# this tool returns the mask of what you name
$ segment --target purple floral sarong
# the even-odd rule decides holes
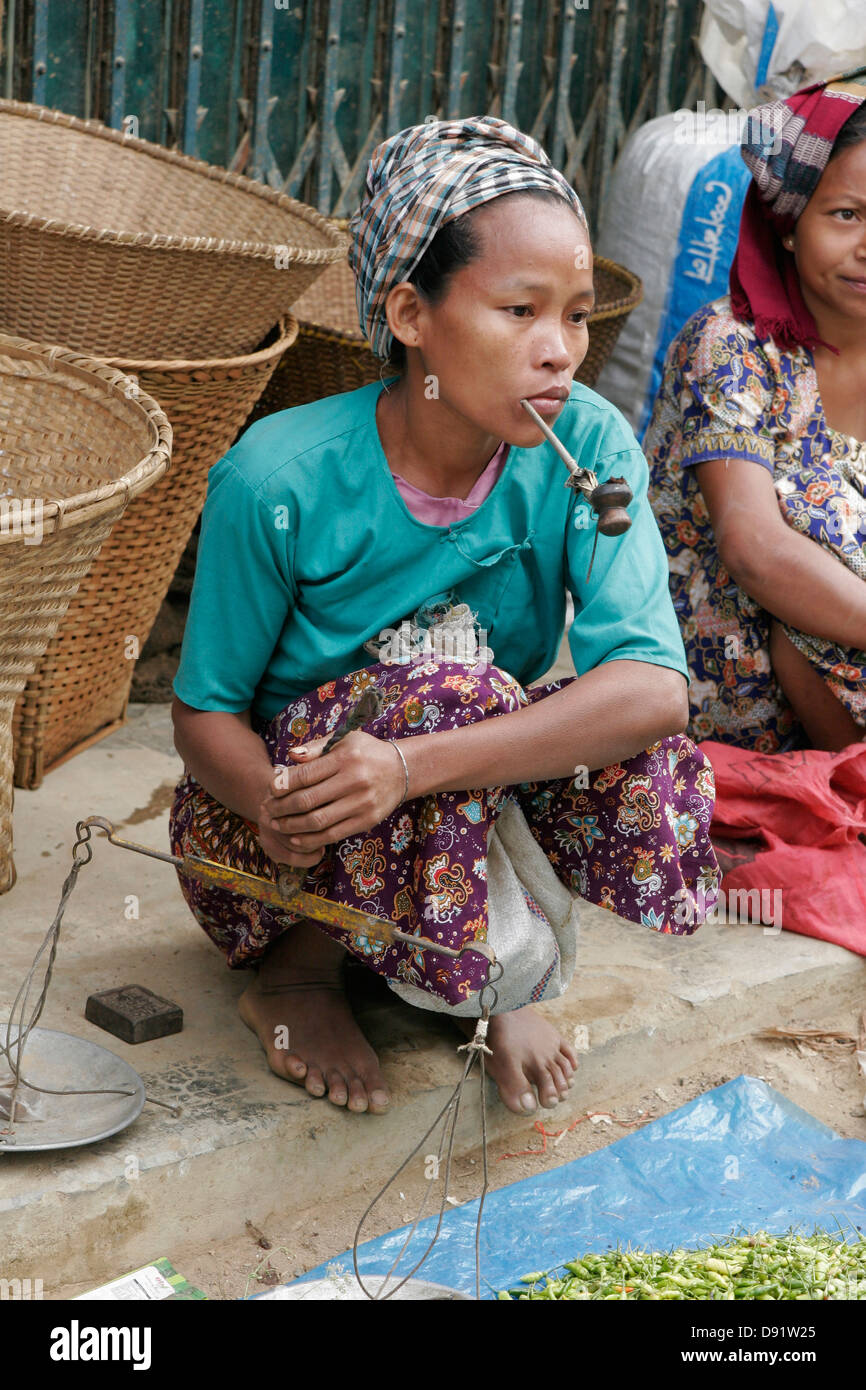
[[[691,934],[711,909],[717,896],[719,873],[709,834],[715,794],[712,767],[685,734],[659,741],[634,758],[580,778],[438,793],[409,800],[374,828],[329,846],[304,883],[306,890],[391,920],[403,931],[457,949],[486,938],[488,918],[486,871],[488,833],[509,797],[515,800],[561,882],[578,896],[661,933]],[[332,732],[365,688],[375,683],[385,695],[385,710],[363,728],[372,736],[401,738],[454,728],[513,711],[568,685],[573,677],[524,690],[509,674],[492,665],[481,674],[461,662],[434,660],[408,666],[376,664],[338,678],[295,700],[267,722],[253,718],[253,728],[265,742],[274,763],[290,764],[289,747]],[[169,823],[172,853],[203,856],[255,874],[275,879],[277,871],[245,820],[219,803],[187,772],[177,785]],[[300,917],[178,875],[189,908],[234,969],[255,964],[271,942]],[[318,923],[377,974],[420,987],[453,1006],[483,986],[488,966],[483,956],[471,951],[457,960],[406,943],[376,944]]]

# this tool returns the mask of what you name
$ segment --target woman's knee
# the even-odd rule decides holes
[[[436,698],[449,714],[465,714],[467,723],[481,718],[515,711],[529,703],[528,698],[521,684],[507,671],[494,665],[473,666],[459,661],[442,661],[436,663]]]

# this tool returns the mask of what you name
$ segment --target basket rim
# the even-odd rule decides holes
[[[33,341],[0,332],[0,355],[36,360],[57,369],[59,375],[74,376],[92,381],[95,376],[109,388],[109,394],[121,397],[133,411],[144,415],[152,440],[151,447],[136,463],[117,478],[69,498],[49,499],[44,505],[42,513],[42,535],[50,535],[90,521],[107,512],[116,510],[118,496],[123,495],[123,510],[130,500],[164,475],[170,467],[173,432],[168,418],[159,403],[127,375],[113,367],[103,359],[76,352],[61,345]],[[9,543],[18,538],[0,527],[0,544]]]
[[[643,300],[644,294],[643,282],[637,274],[622,264],[602,255],[594,255],[593,264],[613,273],[628,286],[627,292],[618,298],[606,302],[603,308],[590,314],[587,321],[590,324],[631,311]]]
[[[0,222],[50,234],[140,249],[205,253],[273,260],[275,249],[286,250],[292,263],[328,265],[341,259],[348,251],[349,241],[332,220],[306,204],[261,182],[109,127],[93,119],[85,120],[53,108],[2,98],[0,102],[0,117],[6,115],[67,128],[176,166],[193,176],[202,177],[259,198],[309,224],[323,234],[329,245],[317,248],[294,247],[287,243],[273,243],[167,233],[131,232],[37,216],[22,209],[0,207]]]
[[[192,359],[181,358],[165,359],[134,359],[112,356],[97,359],[123,373],[153,372],[230,369],[256,365],[282,355],[296,341],[300,328],[300,323],[291,313],[285,312],[278,321],[279,335],[276,341],[268,347],[258,349],[254,352],[233,357]]]

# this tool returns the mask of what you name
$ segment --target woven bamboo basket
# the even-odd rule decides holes
[[[381,364],[374,356],[358,320],[353,272],[345,260],[331,265],[292,308],[300,324],[297,344],[277,369],[256,410],[254,418],[330,395],[355,389],[380,379]],[[588,387],[593,387],[630,313],[643,297],[642,281],[634,273],[606,258],[594,257],[594,279],[597,301],[589,320],[589,350],[575,377]]]
[[[15,702],[41,659],[100,546],[104,544],[130,500],[152,487],[169,467],[172,430],[160,406],[144,391],[129,395],[130,382],[122,373],[102,362],[62,349],[0,334],[0,415],[4,419],[0,466],[0,893],[10,889],[15,879],[12,849],[13,769],[12,715]]]
[[[592,389],[611,354],[628,316],[643,298],[643,283],[636,274],[620,264],[597,255],[594,259],[593,273],[597,304],[588,319],[589,347],[586,357],[575,375],[575,379]]]
[[[346,257],[346,239],[336,223],[303,204],[260,183],[109,128],[43,107],[0,100],[0,329],[110,358],[134,352],[139,358],[200,360],[251,352],[328,265]]]
[[[208,470],[230,447],[278,363],[297,337],[298,322],[287,315],[270,336],[274,341],[253,354],[232,359],[191,362],[113,360],[111,366],[127,374],[165,409],[175,434],[169,474],[132,504],[114,529],[82,583],[54,637],[22,693],[14,715],[15,753],[14,776],[17,787],[37,788],[47,772],[124,723],[135,662],[151,630],[206,496]]]

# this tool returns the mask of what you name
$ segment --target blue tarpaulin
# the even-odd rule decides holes
[[[853,1239],[866,1224],[866,1141],[845,1139],[762,1081],[742,1075],[597,1152],[491,1192],[485,1201],[481,1237],[482,1296],[491,1298],[530,1271],[550,1270],[589,1251],[604,1251],[617,1245],[659,1249],[700,1246],[745,1230],[779,1234],[795,1226],[808,1235],[816,1228]],[[474,1242],[478,1200],[446,1210],[437,1242],[416,1277],[475,1294]],[[359,1269],[363,1274],[386,1274],[410,1230],[405,1226],[359,1246]],[[407,1274],[434,1234],[436,1216],[421,1221],[397,1269]],[[352,1270],[350,1250],[306,1273],[298,1283],[322,1277],[335,1264]]]

